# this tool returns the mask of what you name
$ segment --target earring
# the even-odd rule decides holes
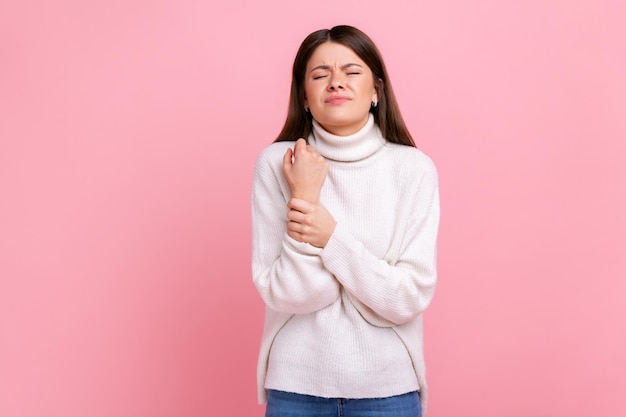
[[[378,102],[376,101],[372,101],[372,107],[377,107]]]

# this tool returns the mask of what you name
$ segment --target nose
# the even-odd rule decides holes
[[[331,75],[329,82],[329,90],[334,91],[339,90],[343,90],[344,88],[344,83],[342,79],[340,74],[334,74]]]

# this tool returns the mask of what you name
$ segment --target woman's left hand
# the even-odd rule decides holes
[[[311,244],[312,245],[321,248],[325,247],[335,229],[336,221],[326,208],[320,204],[314,204],[298,198],[292,198],[287,205],[290,210],[287,215],[289,221],[287,224],[287,232],[289,236],[298,241]]]

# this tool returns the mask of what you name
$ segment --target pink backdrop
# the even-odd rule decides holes
[[[251,281],[249,196],[254,158],[276,136],[285,115],[291,61],[302,38],[311,31],[341,23],[354,24],[369,33],[383,51],[405,117],[419,144],[438,164],[441,186],[440,278],[437,296],[426,316],[426,351],[431,393],[429,416],[568,417],[626,415],[626,282],[626,3],[620,0],[472,1],[411,2],[407,1],[229,1],[222,5],[200,0],[1,1],[0,6],[0,417],[56,417],[263,416],[255,396],[255,366],[264,308]]]

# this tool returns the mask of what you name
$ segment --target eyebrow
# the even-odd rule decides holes
[[[331,66],[329,65],[320,65],[311,69],[310,72],[312,72],[316,70],[327,70],[331,69]],[[359,64],[355,63],[348,63],[342,66],[341,65],[341,69],[345,69],[350,67],[352,66],[363,67]]]

